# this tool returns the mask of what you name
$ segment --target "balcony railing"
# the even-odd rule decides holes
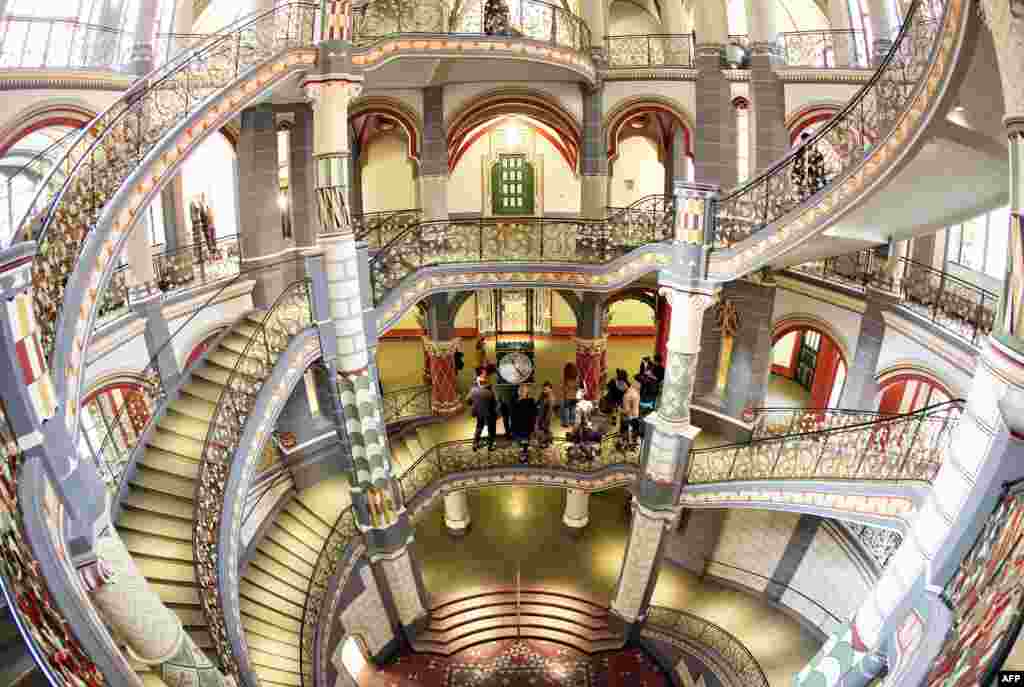
[[[831,408],[782,408],[760,407],[748,411],[753,423],[752,440],[794,434],[830,430],[868,423],[894,415],[869,411]]]
[[[693,34],[648,34],[646,35],[614,35],[605,37],[609,68],[692,67],[694,53]]]
[[[7,15],[0,19],[0,67],[37,68],[95,68],[119,70],[129,62],[134,42],[134,34],[109,27],[79,22],[69,18],[48,18]]]
[[[421,220],[422,210],[418,208],[375,212],[352,216],[352,225],[357,240],[366,242],[371,250],[379,249],[388,243],[398,235]]]
[[[831,68],[854,67],[865,68],[869,66],[868,52],[863,31],[849,30],[823,30],[788,32],[780,34],[780,41],[783,51],[784,61],[787,66],[798,67]]]
[[[915,413],[893,416],[845,427],[762,438],[742,443],[690,451],[688,482],[692,484],[735,481],[791,479],[908,480],[932,481],[941,466],[942,452],[960,416],[963,401],[957,400],[925,408]]]
[[[507,4],[508,14],[485,12],[485,0],[474,0],[452,7],[444,0],[429,0],[422,2],[411,0],[373,0],[356,11],[353,23],[353,42],[358,46],[369,45],[389,36],[403,34],[440,34],[506,36],[533,40],[580,51],[588,50],[590,43],[590,34],[584,20],[562,7],[539,0],[510,0]]]
[[[153,255],[152,259],[158,288],[165,293],[198,286],[239,274],[240,258],[237,234],[220,238],[211,247],[203,243],[186,246],[178,250],[161,252]],[[129,267],[125,265],[115,271],[107,288],[104,292],[97,316],[97,324],[101,325],[127,314],[130,308]]]
[[[789,268],[790,270],[841,284],[849,288],[864,290],[868,285],[891,292],[901,305],[976,346],[993,328],[999,302],[998,295],[953,275],[912,260],[900,257],[897,269],[887,272],[885,260],[871,249],[860,252],[807,263]]]

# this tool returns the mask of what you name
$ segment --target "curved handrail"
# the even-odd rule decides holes
[[[721,482],[784,479],[913,480],[932,481],[941,465],[941,452],[949,438],[965,403],[961,398],[908,413],[837,428],[758,438],[748,442],[691,450],[688,470],[687,483],[695,485]]]
[[[19,226],[18,233],[27,240],[37,237],[40,249],[33,263],[33,281],[42,285],[33,291],[42,344],[48,360],[51,356],[66,283],[108,198],[160,141],[164,132],[197,108],[212,91],[284,48],[311,44],[317,5],[306,2],[289,2],[242,19],[194,49],[187,49],[146,75],[82,130],[57,167],[69,166],[67,177],[52,196],[43,196],[51,181],[50,176],[40,187]],[[57,223],[61,234],[54,236]]]
[[[387,292],[416,270],[429,266],[473,262],[554,262],[584,264],[604,264],[636,248],[672,238],[674,209],[664,196],[648,196],[606,219],[502,218],[480,218],[464,220],[442,220],[421,222],[406,229],[375,253],[368,263],[374,304],[380,304]],[[660,209],[646,210],[637,203],[656,205],[660,202]]]
[[[377,249],[387,244],[397,235],[409,227],[422,221],[422,208],[417,208],[374,212],[351,216],[353,231],[357,241],[366,241],[371,249]]]
[[[619,465],[639,465],[639,448],[618,447],[618,434],[610,434],[603,437],[597,459],[590,462],[580,462],[571,457],[571,444],[563,439],[555,439],[548,450],[531,447],[527,465],[520,462],[521,451],[517,443],[497,446],[493,451],[472,451],[472,440],[446,441],[427,450],[398,477],[404,503],[414,521],[422,508],[412,509],[410,504],[432,485],[450,474],[504,467],[544,467],[594,472]],[[314,687],[316,638],[325,606],[325,598],[331,579],[335,574],[348,546],[360,535],[351,506],[339,515],[319,554],[307,589],[300,632],[300,671],[303,687]]]
[[[896,415],[895,413],[838,408],[788,407],[756,407],[744,410],[744,419],[749,416],[754,425],[751,438],[756,439],[771,436],[776,436],[827,430],[858,425],[879,419]]]
[[[432,387],[428,385],[419,385],[392,390],[384,393],[381,397],[383,408],[382,419],[385,424],[407,419],[432,415],[433,411],[430,404]]]
[[[866,45],[864,31],[852,29],[828,29],[785,32],[779,34],[779,41],[782,47],[784,59],[787,66],[822,68],[841,68],[848,67],[863,68],[868,67],[868,55],[871,47]]]
[[[768,681],[758,662],[744,644],[733,635],[716,624],[684,611],[659,606],[650,605],[641,630],[641,634],[658,632],[669,636],[676,635],[711,650],[726,663],[739,679],[739,684],[745,687],[769,687]]]
[[[308,279],[291,283],[276,300],[246,344],[229,376],[219,399],[204,441],[197,478],[194,510],[193,553],[195,560],[195,574],[200,600],[223,672],[238,677],[239,669],[227,635],[219,586],[219,538],[224,492],[235,451],[260,386],[273,367],[278,355],[285,350],[292,336],[312,323]]]
[[[871,77],[844,107],[805,142],[745,184],[732,190],[716,201],[715,248],[727,248],[747,238],[780,218],[813,196],[828,188],[833,181],[863,162],[869,152],[894,129],[912,98],[922,84],[938,42],[934,40],[942,17],[924,16],[934,6],[927,0],[912,0],[901,28],[889,51]],[[822,157],[819,174],[807,169],[819,152]]]
[[[512,0],[512,13],[503,17],[486,17],[485,0],[474,0],[449,6],[447,0],[411,3],[400,1],[373,0],[357,10],[353,21],[352,40],[355,46],[369,46],[390,36],[401,35],[439,35],[515,37],[538,41],[582,52],[588,50],[591,44],[590,30],[584,20],[563,7],[541,0]]]

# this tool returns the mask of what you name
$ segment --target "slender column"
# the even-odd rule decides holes
[[[563,523],[571,533],[580,535],[589,522],[589,492],[575,489],[566,489],[566,503],[563,518]]]
[[[125,257],[128,264],[131,277],[130,296],[130,301],[143,298],[155,290],[155,284],[156,280],[152,257],[147,219],[146,221],[139,222],[130,233],[125,246]]]
[[[1004,120],[1007,126],[1010,163],[1010,205],[1009,268],[1002,295],[1000,321],[996,336],[1000,342],[1024,354],[1024,275],[1024,114],[1014,117],[1008,117]],[[1021,102],[1017,103],[1020,112],[1024,112],[1024,93],[1017,82],[1016,95]],[[1024,59],[1024,40],[1018,34],[1018,54]],[[1024,17],[1017,27],[1019,34],[1024,35]],[[1007,63],[1001,60],[1001,70]],[[1014,52],[1005,47],[1004,52]],[[1011,78],[1004,77],[1004,84]]]
[[[154,68],[154,48],[159,0],[142,0],[139,4],[138,13],[134,36],[134,43],[132,48],[130,69],[133,73],[140,76],[146,74]],[[171,2],[174,0],[164,0],[164,2]]]
[[[866,65],[866,61],[857,62],[857,42],[850,36],[839,34],[834,34],[834,54],[837,67],[845,67]],[[849,6],[846,0],[828,0],[828,15],[831,28],[836,31],[847,31],[851,28],[850,21]]]
[[[176,251],[190,244],[188,225],[186,220],[182,177],[179,172],[161,191],[161,200],[164,226],[165,230],[165,246],[168,251]]]
[[[607,343],[607,336],[603,326],[604,304],[603,297],[598,294],[588,293],[583,296],[577,322],[576,359],[580,382],[584,387],[587,399],[596,400],[600,398],[606,373],[605,366]]]
[[[872,65],[878,66],[885,57],[892,45],[892,39],[895,33],[894,29],[900,20],[890,17],[887,0],[868,0],[868,12],[873,35],[872,56]]]
[[[315,164],[313,158],[313,142],[314,128],[312,107],[308,105],[299,105],[293,111],[294,118],[290,132],[290,147],[291,173],[290,182],[292,198],[293,234],[296,247],[303,248],[312,246],[316,244],[317,228],[315,189]]]
[[[444,520],[447,531],[454,536],[463,536],[468,530],[471,523],[471,516],[469,507],[467,490],[461,490],[444,494]]]
[[[322,232],[318,241],[324,252],[322,282],[314,281],[314,316],[320,324],[320,337],[339,424],[339,432],[351,447],[350,485],[356,524],[363,535],[369,559],[379,571],[389,590],[390,612],[409,640],[427,621],[426,594],[418,566],[408,546],[413,529],[404,505],[402,490],[392,474],[390,453],[379,393],[379,378],[371,350],[375,343],[375,331],[367,330],[367,314],[373,311],[369,285],[368,258],[365,244],[356,245],[347,209],[349,182],[347,104],[361,92],[361,76],[350,73],[351,66],[329,55],[323,65],[337,72],[307,77],[303,87],[314,102],[314,151],[317,162],[317,186]]]
[[[145,321],[144,337],[149,357],[157,357],[157,366],[161,381],[165,389],[169,388],[174,385],[181,373],[174,351],[173,346],[166,345],[170,338],[169,324],[163,314],[163,294],[155,293],[149,297],[132,303],[132,310]]]
[[[903,279],[905,266],[905,260],[909,251],[909,240],[891,241],[889,254],[885,268],[886,284],[893,291],[898,293]]]
[[[719,365],[725,365],[724,411],[732,417],[740,418],[745,408],[763,405],[771,370],[771,326],[777,285],[773,281],[736,280],[728,286],[723,296],[723,305],[719,311],[719,324],[723,331],[723,346],[725,346],[730,329],[734,329],[731,346],[731,355],[719,355]],[[725,298],[735,305],[737,317],[730,317]]]
[[[363,200],[363,191],[362,187],[363,177],[363,168],[364,164],[362,147],[360,143],[353,135],[351,127],[349,127],[351,150],[351,172],[352,186],[350,194],[353,216],[361,216],[365,212]],[[418,182],[414,178],[414,184]]]
[[[581,214],[584,218],[601,219],[607,217],[608,193],[608,167],[607,150],[603,125],[603,86],[589,88],[581,84],[583,107],[583,153],[581,163]]]
[[[592,44],[591,49],[592,59],[598,62],[603,62],[606,50],[604,40],[606,33],[607,18],[606,14],[608,4],[602,0],[583,0],[580,6],[582,17],[590,31]]]
[[[869,285],[866,294],[866,309],[862,316],[854,359],[850,362],[842,395],[840,406],[844,408],[873,411],[877,409],[878,385],[876,381],[877,368],[885,332],[883,312],[891,303],[891,296]]]
[[[238,145],[240,213],[239,212],[241,266],[243,270],[280,260],[286,244],[281,231],[280,210],[277,203],[278,193],[278,152],[274,110],[268,103],[244,109],[241,115],[241,131]],[[270,307],[285,288],[285,276],[279,267],[258,271],[253,292],[253,302],[258,307]],[[193,226],[193,241],[203,246],[200,250],[206,251],[205,237]]]
[[[423,89],[424,121],[423,150],[420,179],[420,194],[424,220],[448,220],[447,184],[448,180],[448,156],[444,112],[444,86],[432,86]]]

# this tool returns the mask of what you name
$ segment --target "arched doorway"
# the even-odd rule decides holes
[[[769,391],[767,405],[780,406],[793,405],[814,408],[837,407],[846,379],[848,366],[841,348],[837,342],[825,331],[812,325],[801,323],[780,328],[773,336],[772,355],[772,380]]]
[[[609,169],[609,206],[624,207],[646,196],[658,194],[670,194],[673,181],[693,180],[694,171],[690,118],[672,103],[655,98],[642,98],[621,103],[610,115],[606,122]]]
[[[952,394],[947,387],[931,375],[912,369],[904,369],[885,374],[879,379],[878,411],[882,413],[904,414],[917,411],[923,408],[952,400]]]

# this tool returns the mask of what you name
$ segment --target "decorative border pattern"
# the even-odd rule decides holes
[[[0,71],[0,91],[35,89],[61,90],[126,91],[134,79],[133,76],[109,70],[79,70],[25,69],[9,69]]]
[[[842,518],[851,514],[868,515],[895,520],[905,527],[909,527],[909,522],[916,509],[913,498],[898,496],[837,493],[809,490],[788,491],[779,489],[751,488],[682,493],[679,500],[680,505],[691,508],[706,507],[734,507],[745,504],[776,505],[784,508],[809,507],[834,511],[833,517]]]

